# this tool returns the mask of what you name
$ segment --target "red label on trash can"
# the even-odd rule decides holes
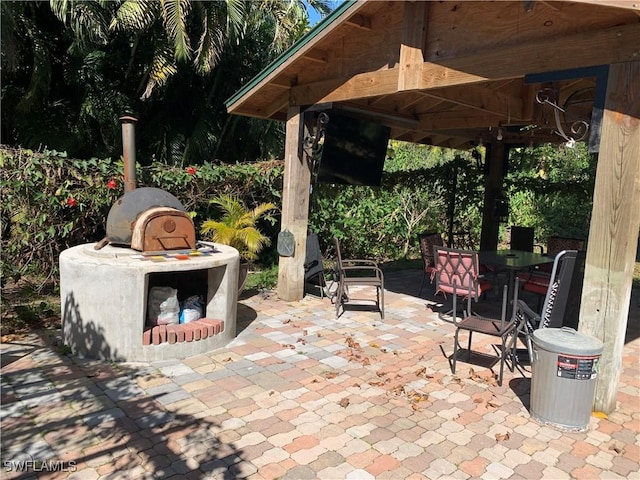
[[[557,377],[579,380],[589,380],[597,378],[597,371],[599,356],[580,356],[558,355],[557,360]]]

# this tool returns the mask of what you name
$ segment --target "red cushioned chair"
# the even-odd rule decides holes
[[[446,294],[454,295],[469,299],[466,315],[471,315],[470,306],[472,300],[477,302],[484,293],[492,289],[492,282],[482,279],[479,273],[478,252],[437,246],[434,249],[434,260],[436,268],[435,281],[436,279],[436,294],[443,293],[446,299]]]

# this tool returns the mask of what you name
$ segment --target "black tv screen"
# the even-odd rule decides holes
[[[333,111],[328,111],[329,120],[324,135],[324,140],[317,177],[318,183],[380,186],[382,174],[390,132],[390,128],[373,122],[355,118]]]

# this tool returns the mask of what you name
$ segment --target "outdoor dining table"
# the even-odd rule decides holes
[[[513,250],[494,250],[490,251],[479,251],[479,264],[497,267],[498,270],[506,270],[508,274],[508,298],[510,301],[513,297],[513,292],[515,277],[516,273],[529,270],[533,267],[553,263],[555,257],[527,251]]]

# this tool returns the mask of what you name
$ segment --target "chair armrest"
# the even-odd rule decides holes
[[[540,315],[534,311],[522,300],[517,300],[514,311],[514,316],[518,314],[522,314],[523,316],[532,320],[536,323],[540,321]]]
[[[345,259],[347,260],[343,260],[343,263],[348,266],[357,265],[370,265],[376,267],[378,267],[378,263],[376,261],[365,259]]]
[[[382,279],[383,277],[383,272],[379,267],[371,265],[355,265],[351,266],[343,266],[342,270],[347,277],[349,271],[375,272],[376,277]]]

